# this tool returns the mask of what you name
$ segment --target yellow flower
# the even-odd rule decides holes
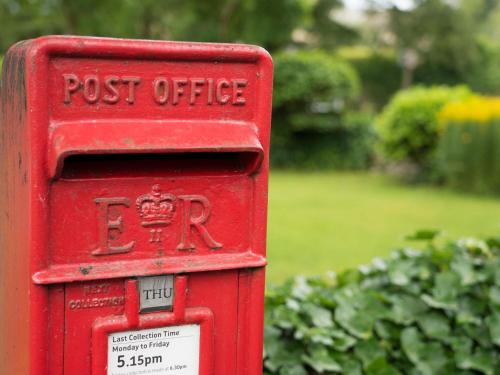
[[[439,122],[443,128],[449,123],[464,123],[464,122],[485,124],[495,119],[500,119],[500,97],[489,97],[476,95],[468,98],[462,101],[453,102],[449,103],[443,107],[438,116]]]

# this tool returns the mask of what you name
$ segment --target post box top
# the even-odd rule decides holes
[[[46,56],[62,56],[108,58],[131,58],[135,59],[144,58],[158,60],[166,58],[176,60],[192,60],[197,61],[201,60],[210,61],[259,62],[271,66],[272,62],[271,56],[266,50],[259,46],[244,44],[185,42],[150,40],[71,36],[64,36],[54,35],[52,36],[45,36],[17,43],[13,48],[21,46],[28,47],[28,53],[37,58],[42,58]]]
[[[245,147],[262,148],[262,153],[267,154],[269,139],[269,119],[272,85],[272,59],[263,48],[250,45],[136,40],[69,36],[46,36],[22,42],[11,48],[4,63],[7,68],[16,63],[13,57],[17,55],[25,70],[27,101],[31,110],[31,117],[37,124],[31,124],[43,132],[44,122],[48,139],[47,174],[49,178],[55,177],[61,169],[66,156],[72,154],[86,154],[160,152],[166,147],[173,151],[182,149],[171,144],[183,133],[184,151],[203,151],[207,149],[231,150],[234,143],[243,141]],[[208,135],[212,134],[212,141],[203,141],[199,135],[204,133]],[[112,137],[122,133],[126,142],[122,144]],[[131,138],[135,146],[127,144]],[[165,138],[170,140],[165,147]],[[46,138],[38,134],[37,139]]]
[[[8,51],[4,63],[4,72],[15,68],[25,70],[23,76],[26,81],[26,96],[35,116],[44,111],[45,107],[50,108],[47,114],[50,123],[106,118],[149,119],[161,120],[166,118],[211,120],[216,119],[256,122],[259,128],[262,122],[257,119],[261,114],[268,116],[271,100],[273,67],[270,55],[263,48],[250,45],[136,40],[70,36],[48,36],[17,43]],[[2,77],[7,81],[10,77]]]

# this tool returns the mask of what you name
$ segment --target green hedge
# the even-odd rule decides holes
[[[343,170],[354,170],[367,169],[372,163],[374,156],[374,148],[376,137],[373,125],[373,119],[369,114],[354,112],[346,114],[339,120],[342,124],[328,132],[304,131],[290,133],[285,142],[279,145],[273,144],[271,156],[274,167],[290,167],[312,170],[330,169]]]
[[[381,142],[381,147],[384,154],[389,160],[397,162],[405,161],[413,163],[421,168],[425,168],[431,161],[438,142],[438,123],[437,116],[439,112],[446,103],[464,98],[470,95],[470,91],[465,86],[451,87],[442,86],[426,87],[421,86],[402,91],[396,94],[385,108],[377,120],[377,127]]]
[[[376,259],[371,265],[326,278],[297,278],[269,291],[266,302],[265,351],[264,374],[295,375],[331,374],[368,375],[418,374],[433,375],[500,374],[500,238],[485,240],[465,239],[437,247],[430,240],[425,251],[408,248],[394,252],[388,260]],[[421,231],[415,238],[432,238],[435,233],[431,231]]]
[[[451,187],[466,191],[481,193],[500,193],[500,119],[481,125],[471,122],[450,124],[443,134],[438,150],[438,166],[445,183]]]
[[[282,53],[274,56],[275,72],[273,107],[273,124],[271,161],[273,166],[282,167],[294,167],[320,169],[325,168],[365,168],[371,159],[373,139],[372,120],[368,115],[349,115],[354,101],[358,98],[360,90],[359,79],[355,70],[346,62],[323,53],[307,51],[308,52]]]

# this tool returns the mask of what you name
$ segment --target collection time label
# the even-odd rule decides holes
[[[108,335],[108,358],[107,375],[134,375],[145,374],[168,375],[197,375],[199,370],[200,325],[182,325],[135,331],[118,332]]]

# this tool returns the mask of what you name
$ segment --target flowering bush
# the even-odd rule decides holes
[[[490,192],[500,193],[500,98],[494,97],[473,96],[465,100],[447,104],[438,115],[439,129],[441,135],[437,155],[439,173],[446,184],[465,190],[477,192]]]
[[[451,101],[467,97],[472,93],[464,86],[455,87],[435,86],[433,87],[417,87],[399,92],[395,95],[384,109],[377,121],[377,126],[384,155],[390,160],[398,162],[411,162],[421,167],[425,167],[433,156],[438,140],[437,115],[445,104]]]
[[[479,123],[487,123],[495,119],[500,118],[500,97],[486,97],[474,95],[465,100],[447,103],[438,115],[438,122],[446,127],[447,123],[454,122],[462,123],[466,122]]]

